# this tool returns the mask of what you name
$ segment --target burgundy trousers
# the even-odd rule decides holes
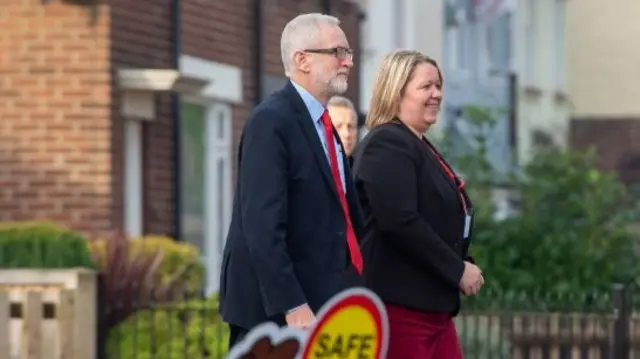
[[[412,310],[399,306],[387,304],[386,309],[388,314],[390,329],[389,345],[387,359],[463,359],[463,356],[458,336],[451,315],[444,313],[428,313]]]

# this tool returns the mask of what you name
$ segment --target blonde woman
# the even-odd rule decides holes
[[[484,282],[481,270],[473,262],[467,253],[469,247],[472,207],[461,180],[424,135],[436,121],[442,100],[442,74],[436,62],[423,54],[413,51],[395,51],[384,58],[377,74],[366,123],[370,131],[354,154],[354,170],[355,182],[365,221],[365,233],[361,243],[365,264],[364,275],[365,285],[374,291],[385,303],[390,322],[390,339],[388,359],[462,359],[462,352],[452,318],[458,313],[460,306],[460,292],[469,295],[477,294]]]

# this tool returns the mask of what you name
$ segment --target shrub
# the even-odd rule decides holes
[[[130,240],[122,235],[115,235],[108,239],[99,239],[89,242],[89,247],[102,275],[100,294],[103,305],[101,309],[105,326],[108,330],[127,318],[137,310],[147,308],[158,303],[165,303],[178,298],[182,299],[197,292],[202,284],[204,269],[198,259],[197,250],[188,244],[175,242],[170,239],[159,237],[147,239]]]
[[[218,313],[218,304],[216,299],[211,298],[207,300],[196,300],[183,303],[163,305],[151,309],[140,311],[130,317],[115,328],[109,334],[107,346],[108,357],[115,359],[137,358],[144,359],[222,359],[226,356],[228,349],[229,334],[227,325],[223,322]]]
[[[489,277],[487,283],[505,289],[520,291],[533,290],[556,293],[570,293],[600,290],[609,291],[613,281],[630,281],[639,274],[637,255],[634,249],[635,241],[628,231],[632,218],[625,203],[625,189],[615,176],[596,170],[594,153],[578,153],[554,150],[537,154],[531,162],[525,166],[523,176],[513,183],[520,198],[519,214],[502,222],[486,225],[483,231],[478,230],[473,247],[474,254],[481,267],[486,268]]]
[[[86,238],[79,233],[50,222],[18,222],[16,223],[4,224],[0,226],[0,268],[41,268],[52,269],[81,267],[95,269],[96,267],[86,246]]]
[[[105,273],[109,272],[108,264],[109,250],[116,251],[123,255],[123,257],[111,258],[113,262],[127,257],[129,263],[137,261],[158,262],[154,265],[153,278],[147,278],[155,288],[157,293],[162,289],[170,290],[174,296],[180,294],[185,295],[197,293],[203,286],[205,275],[205,266],[200,260],[200,255],[196,247],[188,243],[176,241],[168,237],[158,236],[147,236],[129,239],[121,235],[108,239],[99,239],[89,242],[89,248]]]
[[[196,247],[185,242],[180,242],[168,237],[156,236],[147,236],[136,239],[133,239],[134,247],[134,252],[138,250],[149,253],[153,253],[159,251],[164,253],[158,269],[158,277],[156,280],[164,286],[170,286],[173,293],[180,292],[188,294],[194,294],[201,290],[203,285],[206,271],[204,265],[200,259],[200,253]]]
[[[488,161],[489,134],[496,123],[495,116],[488,110],[471,106],[464,108],[464,119],[472,130],[460,141],[461,134],[451,131],[442,142],[450,161],[466,177],[467,188],[475,206],[474,237],[470,252],[484,272],[487,281],[483,292],[490,290],[520,293],[555,293],[559,295],[574,293],[609,292],[613,281],[630,282],[640,274],[640,268],[635,240],[628,230],[637,215],[632,208],[625,188],[616,176],[597,170],[596,153],[568,151],[552,146],[538,148],[531,160],[520,168],[512,168],[506,176]],[[492,193],[496,184],[507,182],[517,202],[515,214],[505,220],[496,221]],[[469,146],[452,146],[463,142]]]
[[[156,275],[161,257],[161,253],[146,254],[138,253],[134,255],[131,241],[123,235],[115,235],[106,240],[96,240],[89,243],[94,259],[98,266],[101,274],[99,291],[100,309],[101,319],[107,331],[131,315],[138,308],[148,306],[154,290],[153,279]]]

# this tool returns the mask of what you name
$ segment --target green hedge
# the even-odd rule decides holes
[[[86,244],[86,238],[79,233],[53,223],[45,222],[20,222],[0,225],[0,268],[40,268],[53,269],[83,267],[92,269],[96,268]]]

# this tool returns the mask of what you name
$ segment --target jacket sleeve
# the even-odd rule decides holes
[[[245,128],[240,148],[241,156],[238,173],[242,183],[240,193],[242,225],[250,255],[251,264],[258,278],[258,283],[268,316],[283,314],[292,309],[306,303],[300,284],[294,273],[292,263],[285,240],[287,232],[288,216],[288,198],[287,179],[288,154],[282,131],[277,125],[281,123],[276,116],[263,111],[254,115]]]
[[[464,270],[464,260],[437,235],[430,225],[419,213],[417,199],[418,195],[417,188],[421,185],[418,181],[417,164],[405,139],[391,131],[380,131],[371,138],[361,156],[357,175],[362,184],[377,227],[397,247],[405,252],[408,260],[412,260],[435,272],[452,285],[458,286]]]

